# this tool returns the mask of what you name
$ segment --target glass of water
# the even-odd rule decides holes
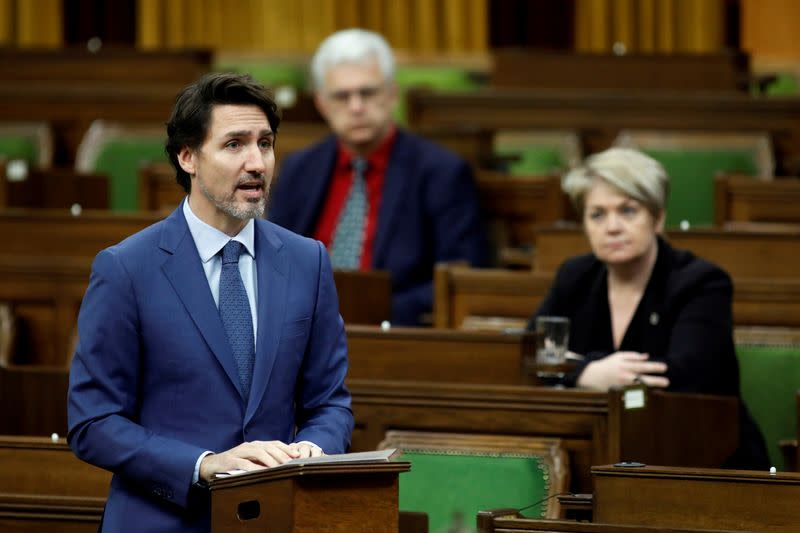
[[[537,347],[536,356],[537,377],[542,384],[559,384],[564,377],[566,370],[566,356],[568,347],[570,323],[569,318],[558,316],[541,316],[536,318]]]

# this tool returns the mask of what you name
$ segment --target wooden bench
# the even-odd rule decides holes
[[[576,216],[566,196],[561,190],[560,175],[528,176],[517,176],[481,169],[476,172],[476,182],[481,203],[492,241],[499,253],[508,248],[518,248],[528,246],[535,242],[536,227],[564,220],[575,220]]]
[[[63,438],[54,442],[49,438],[0,436],[0,513],[0,528],[4,531],[55,531],[71,533],[87,533],[97,531],[108,491],[111,474],[81,461],[75,457]]]
[[[800,167],[800,101],[789,99],[757,99],[744,95],[714,92],[702,92],[553,89],[485,89],[472,92],[440,92],[428,90],[413,90],[408,93],[409,124],[413,127],[468,125],[493,131],[513,129],[571,129],[579,131],[585,153],[598,152],[610,147],[621,129],[679,130],[749,132],[768,132],[776,153],[776,173],[780,175],[796,175]]]
[[[383,379],[348,379],[348,386],[353,396],[353,410],[356,423],[351,446],[352,451],[374,450],[389,430],[437,431],[441,432],[495,434],[560,438],[569,455],[571,478],[570,490],[574,492],[591,492],[590,465],[613,463],[624,460],[637,460],[650,463],[698,466],[720,466],[738,444],[738,402],[737,398],[647,391],[645,409],[625,409],[624,390],[603,393],[572,389],[402,381],[387,381]],[[671,446],[659,446],[668,441]]]
[[[351,324],[347,328],[349,359],[348,379],[382,379],[410,381],[487,384],[520,385],[529,381],[522,371],[524,357],[531,357],[535,350],[533,334],[525,333],[503,334],[420,328],[392,328],[385,331],[379,328]]]
[[[652,90],[667,89],[675,91],[713,91],[744,92],[748,89],[749,77],[749,55],[740,52],[705,54],[608,54],[501,48],[492,52],[493,66],[491,81],[493,87],[506,88],[595,89],[627,89]]]
[[[781,223],[800,223],[800,178],[777,178],[769,180],[756,180],[751,177],[735,175],[720,175],[715,180],[715,224],[721,226],[730,221]]]
[[[28,169],[27,176],[22,180],[8,180],[5,165],[0,165],[0,207],[69,209],[76,205],[81,209],[108,209],[108,182],[105,176],[94,174],[80,174],[71,169]]]
[[[91,122],[96,119],[146,121],[162,124],[167,120],[177,94],[185,86],[211,70],[211,52],[203,50],[177,50],[143,51],[130,48],[104,47],[94,54],[83,47],[56,50],[7,48],[0,51],[0,114],[7,120],[42,120],[51,123],[54,135],[54,164],[58,166],[72,166],[80,140]]]
[[[689,250],[725,269],[734,279],[749,278],[796,279],[800,270],[800,225],[782,227],[750,225],[731,226],[722,228],[694,229],[687,231],[672,230],[666,232],[666,237],[674,247]],[[555,273],[563,261],[570,257],[590,252],[588,242],[582,230],[577,226],[541,227],[537,232],[534,271],[538,273]]]
[[[482,533],[592,533],[735,533],[734,530],[683,528],[679,529],[640,525],[633,526],[628,525],[581,522],[565,520],[554,520],[523,518],[516,509],[506,508],[482,511],[477,514],[477,528]]]
[[[636,468],[620,468],[612,466],[596,466],[591,469],[594,483],[594,498],[593,521],[603,523],[681,528],[720,529],[782,533],[796,532],[800,516],[796,504],[800,494],[800,473],[784,473],[772,475],[768,472],[750,471],[731,471],[674,467],[648,466]]]
[[[26,365],[62,366],[68,365],[72,354],[79,308],[88,283],[93,254],[81,257],[33,255],[0,255],[0,301],[9,304],[18,324],[17,342],[10,359],[13,364]],[[387,273],[380,271],[362,272],[334,271],[334,278],[339,298],[340,312],[347,323],[378,325],[391,317],[391,279]]]
[[[495,269],[476,269],[460,265],[439,264],[436,269],[434,281],[434,327],[441,328],[490,330],[494,331],[523,327],[545,297],[552,283],[553,274]],[[800,278],[772,279],[768,277],[734,278],[733,316],[735,326],[763,326],[800,328]]]

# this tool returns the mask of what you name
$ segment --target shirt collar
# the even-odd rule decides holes
[[[380,172],[387,168],[392,147],[397,136],[397,127],[392,124],[390,133],[377,148],[366,157],[370,169],[376,169]],[[339,142],[337,152],[337,165],[340,170],[349,170],[352,160],[354,159],[354,155],[343,143]]]
[[[236,240],[244,245],[249,255],[255,259],[254,232],[255,223],[253,219],[249,220],[243,229],[233,238],[199,219],[199,218],[192,212],[187,196],[183,203],[183,212],[191,234],[194,240],[202,262],[205,263],[212,259],[230,240]]]

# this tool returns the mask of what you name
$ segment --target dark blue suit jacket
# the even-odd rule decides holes
[[[234,359],[198,253],[180,206],[166,219],[101,252],[95,260],[89,285],[79,313],[79,344],[72,363],[68,402],[69,444],[81,459],[114,472],[104,520],[105,531],[209,531],[208,506],[194,503],[190,486],[196,461],[204,450],[220,452],[251,440],[312,441],[329,453],[346,452],[353,426],[349,393],[343,384],[347,368],[346,340],[327,253],[319,243],[296,235],[263,220],[256,220],[255,249],[258,280],[258,333],[253,381],[249,402],[243,398]]]
[[[484,266],[487,259],[487,247],[473,175],[467,163],[456,155],[418,136],[399,130],[392,151],[385,179],[373,252],[373,269],[391,272],[393,289],[392,320],[395,324],[417,325],[422,314],[431,312],[433,271],[435,262],[465,260],[475,266]],[[337,154],[337,141],[333,135],[321,142],[284,158],[277,182],[273,186],[269,220],[307,237],[314,234],[329,189]]]

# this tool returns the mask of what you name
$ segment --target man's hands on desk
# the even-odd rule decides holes
[[[287,444],[280,441],[254,441],[247,442],[221,453],[208,455],[203,458],[200,465],[199,478],[206,482],[210,481],[215,474],[235,470],[251,471],[281,465],[293,459],[315,457],[323,455],[322,450],[318,447],[305,442]]]

